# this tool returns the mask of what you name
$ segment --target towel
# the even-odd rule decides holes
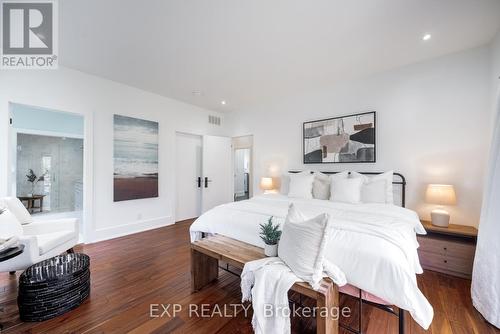
[[[242,302],[252,301],[253,311],[252,325],[255,333],[260,334],[272,333],[279,334],[289,334],[291,331],[289,312],[288,292],[294,283],[303,281],[297,277],[287,265],[278,257],[270,257],[246,263],[241,275]],[[346,284],[346,279],[344,273],[335,265],[329,262],[324,264],[325,275],[331,278],[337,285],[342,286]]]

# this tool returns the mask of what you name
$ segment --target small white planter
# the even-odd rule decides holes
[[[278,244],[272,245],[265,244],[264,251],[265,255],[269,257],[274,257],[278,255]]]

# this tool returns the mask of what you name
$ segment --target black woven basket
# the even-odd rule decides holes
[[[18,304],[21,321],[43,321],[63,314],[79,306],[90,294],[90,258],[85,254],[79,253],[62,255],[51,258],[31,266],[22,273],[19,280],[19,285]]]

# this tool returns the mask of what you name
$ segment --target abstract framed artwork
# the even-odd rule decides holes
[[[376,111],[326,119],[311,121],[303,123],[303,160],[304,164],[334,163],[372,163],[376,162]]]
[[[114,115],[114,202],[138,199],[158,197],[158,141],[159,125],[157,122],[140,119],[118,115]]]

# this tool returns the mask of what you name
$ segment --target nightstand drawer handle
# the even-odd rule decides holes
[[[444,259],[444,263],[447,263],[449,261],[445,260]]]
[[[447,249],[447,247],[442,248],[446,251]]]

